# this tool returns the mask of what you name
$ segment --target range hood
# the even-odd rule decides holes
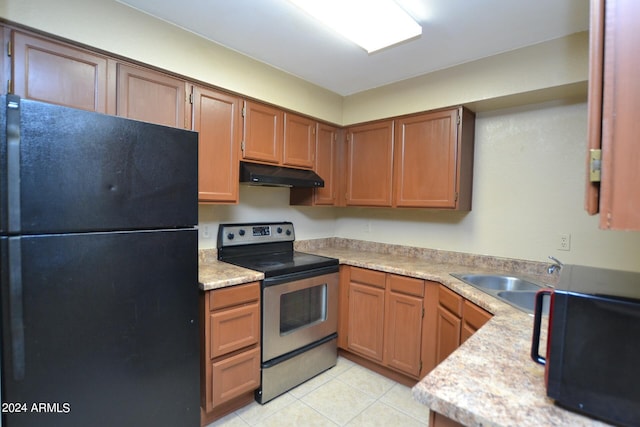
[[[314,172],[310,170],[299,169],[269,165],[244,162],[240,161],[240,182],[255,185],[294,187],[324,187],[324,180]]]

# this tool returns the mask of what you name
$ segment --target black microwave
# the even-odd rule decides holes
[[[618,425],[627,426],[640,426],[640,299],[627,296],[595,294],[561,290],[545,289],[537,293],[531,354],[534,361],[545,365],[545,380],[548,394],[559,406]],[[617,282],[611,282],[611,290],[634,295],[640,288],[640,274],[626,273],[621,275],[611,274],[611,280],[622,277],[636,281],[622,286]],[[543,300],[550,297],[546,357],[539,356],[539,347]],[[606,274],[601,270],[594,276],[606,281]]]

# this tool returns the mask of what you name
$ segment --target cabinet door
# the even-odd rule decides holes
[[[258,103],[249,101],[245,101],[243,112],[244,116],[244,131],[242,147],[242,159],[259,161],[278,164],[281,163],[281,154],[283,139],[283,111],[273,107]]]
[[[465,300],[463,304],[463,314],[461,332],[461,344],[464,342],[487,322],[491,319],[492,315],[483,309],[474,304],[469,301]]]
[[[260,311],[258,301],[253,303],[218,311],[212,312],[210,317],[212,334],[211,337],[211,358],[215,358],[258,343],[260,338]]]
[[[187,85],[185,81],[153,70],[140,68],[135,66],[119,63],[117,67],[117,115],[137,120],[168,126],[183,128],[191,128],[185,125],[185,114],[187,99],[186,95]]]
[[[640,19],[640,3],[632,1],[592,0],[592,7],[590,92],[589,97],[589,146],[594,149],[600,144],[598,131],[601,125],[602,162],[599,195],[600,229],[640,230],[640,174],[638,168],[640,157],[637,141],[640,128],[637,112],[640,108],[640,83],[637,78],[640,67],[640,57],[637,53],[640,42],[640,29],[637,24]],[[598,203],[597,184],[589,184],[591,200],[587,200],[587,207],[593,214]]]
[[[436,337],[436,361],[438,365],[440,363],[445,359],[454,351],[459,347],[460,343],[461,323],[461,319],[440,305],[437,310]]]
[[[284,120],[283,165],[312,169],[314,165],[316,140],[316,122],[310,119],[290,113],[284,113]]]
[[[353,351],[362,355],[380,362],[383,361],[384,310],[384,289],[352,282],[349,287],[348,348]]]
[[[396,121],[395,137],[394,168],[394,205],[404,207],[456,208],[457,194],[458,166],[457,159],[457,131],[458,109],[454,109],[404,118]]]
[[[346,183],[347,187],[346,204],[353,206],[391,206],[392,198],[393,138],[393,121],[390,120],[348,128],[348,137],[347,172]]]
[[[260,385],[260,346],[254,349],[240,353],[221,360],[212,364],[212,407],[216,407],[228,401],[245,393],[257,389]]]
[[[421,356],[422,314],[423,302],[422,298],[390,292],[385,295],[385,336],[384,340],[385,346],[385,364],[415,377],[419,374],[421,367]]]
[[[338,163],[337,141],[338,129],[324,124],[318,124],[317,128],[316,147],[315,170],[325,183],[324,187],[315,189],[315,197],[314,201],[316,205],[331,205],[335,204],[338,179],[337,161]]]
[[[110,72],[114,65],[107,58],[75,47],[50,41],[16,31],[12,35],[12,55],[13,93],[25,98],[86,110],[110,114],[114,114],[113,97],[115,80]]]
[[[193,129],[199,133],[199,202],[219,202],[234,203],[238,201],[238,191],[239,187],[238,174],[238,149],[241,137],[240,98],[208,89],[194,86],[192,92],[193,114]]]

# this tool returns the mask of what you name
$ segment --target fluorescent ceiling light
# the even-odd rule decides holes
[[[370,53],[398,43],[421,35],[422,27],[409,15],[392,0],[289,0],[294,4],[339,33],[361,46]]]

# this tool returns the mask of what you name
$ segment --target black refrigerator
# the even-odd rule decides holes
[[[2,326],[1,371],[2,427],[37,426],[136,426],[200,426],[200,411],[197,231],[197,133],[28,100],[3,95],[0,116],[0,262]]]

